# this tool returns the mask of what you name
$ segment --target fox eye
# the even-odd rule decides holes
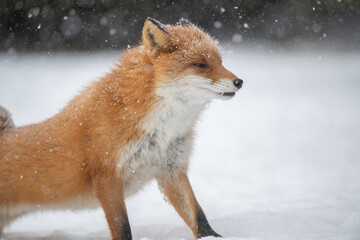
[[[210,67],[206,64],[202,63],[195,63],[194,65],[199,68],[202,68],[205,69]]]

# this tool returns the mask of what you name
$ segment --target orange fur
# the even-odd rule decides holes
[[[90,86],[74,99],[57,115],[41,123],[23,127],[0,130],[0,230],[12,220],[29,212],[44,208],[69,208],[90,207],[99,202],[104,209],[113,239],[131,239],[124,200],[126,187],[140,175],[132,175],[128,169],[135,160],[130,159],[135,154],[141,154],[142,145],[136,145],[144,142],[149,145],[146,151],[150,151],[152,142],[145,139],[150,134],[146,126],[157,123],[152,122],[161,106],[168,104],[158,92],[164,86],[187,76],[194,76],[204,79],[210,79],[213,85],[228,78],[232,81],[237,77],[221,65],[221,56],[216,43],[203,31],[192,25],[162,25],[151,19],[145,22],[143,33],[143,44],[125,52],[119,63],[114,70]],[[170,201],[192,230],[196,237],[208,235],[218,236],[205,225],[206,230],[200,228],[199,224],[207,223],[193,193],[186,174],[189,153],[181,155],[186,161],[182,164],[167,163],[169,167],[167,172],[160,166],[162,173],[150,175],[145,181],[156,178]],[[172,137],[174,143],[185,141],[192,138],[192,129],[194,122],[190,122],[182,136]],[[152,171],[152,164],[139,164],[139,169],[143,171]],[[210,67],[204,69],[195,67],[194,63],[204,63]],[[183,153],[173,146],[170,150],[178,154]],[[154,129],[153,138],[158,137],[160,130]],[[131,146],[135,146],[135,152],[131,152]],[[164,146],[156,146],[161,150]],[[141,148],[136,153],[136,147]]]

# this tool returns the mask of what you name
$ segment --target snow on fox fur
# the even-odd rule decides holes
[[[149,17],[145,22],[142,34],[143,38],[142,44],[126,51],[114,69],[109,73],[85,89],[76,97],[58,114],[43,122],[23,127],[15,128],[8,112],[0,107],[0,231],[15,219],[34,211],[65,208],[69,209],[92,208],[101,205],[105,213],[113,239],[132,239],[124,199],[135,193],[150,180],[156,179],[163,192],[197,238],[208,236],[220,236],[210,226],[194,195],[187,176],[187,172],[194,136],[193,127],[201,112],[212,99],[231,99],[242,85],[242,80],[223,67],[221,56],[217,43],[201,29],[186,21],[181,21],[175,25],[165,25]]]

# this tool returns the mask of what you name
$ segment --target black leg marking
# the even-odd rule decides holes
[[[198,229],[197,238],[208,237],[206,236],[222,237],[222,236],[216,233],[210,226],[207,220],[205,215],[201,209],[198,209],[197,212],[197,223]]]
[[[128,222],[124,224],[122,231],[122,236],[121,240],[132,240],[132,238],[131,229],[129,224]]]

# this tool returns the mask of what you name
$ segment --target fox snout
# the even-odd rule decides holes
[[[239,90],[242,86],[243,84],[243,80],[239,78],[233,73],[223,66],[221,62],[217,64],[219,65],[213,65],[214,70],[213,71],[210,76],[211,77],[213,77],[214,75],[213,81],[215,84],[223,81],[228,83],[226,83],[226,84],[228,88],[227,90],[235,91]]]
[[[234,85],[237,89],[233,91],[227,92],[222,92],[219,94],[223,97],[231,97],[235,96],[235,92],[241,88],[243,84],[243,80],[242,80],[238,78],[232,81]]]

